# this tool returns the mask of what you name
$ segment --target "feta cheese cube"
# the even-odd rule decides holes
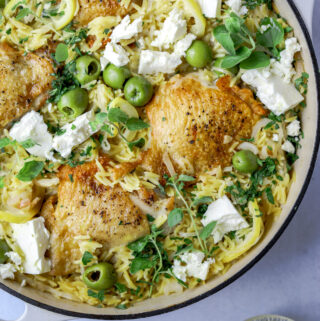
[[[174,259],[173,272],[177,278],[185,282],[187,277],[194,277],[202,280],[206,280],[209,269],[211,264],[214,263],[214,259],[210,259],[202,262],[205,258],[205,254],[199,251],[193,252],[185,253],[179,256],[179,259]]]
[[[11,251],[12,252],[7,252],[6,255],[10,260],[13,263],[17,266],[21,265],[21,258],[19,254],[15,252]]]
[[[295,153],[295,148],[293,144],[289,141],[287,140],[282,146],[282,150],[284,151],[292,154]]]
[[[11,128],[9,134],[12,138],[20,143],[30,139],[36,144],[32,147],[26,149],[32,155],[44,158],[50,160],[54,160],[52,149],[52,144],[53,140],[52,136],[48,131],[48,127],[44,122],[43,117],[39,113],[34,111],[30,111],[22,117],[22,119]]]
[[[160,48],[169,48],[170,45],[181,39],[186,35],[187,31],[187,23],[185,19],[183,19],[183,13],[176,8],[174,8],[164,22],[162,29],[154,32],[157,37],[151,44],[152,46]]]
[[[289,136],[294,136],[292,137],[299,136],[300,132],[300,121],[296,120],[293,121],[286,127],[287,133]]]
[[[116,43],[117,43],[121,40],[130,39],[132,38],[142,31],[142,25],[143,27],[142,19],[141,17],[137,19],[136,19],[131,23],[129,14],[128,16],[124,17],[119,25],[115,27],[111,35],[111,42]]]
[[[271,69],[273,73],[280,76],[286,83],[290,83],[292,78],[295,74],[296,72],[293,66],[294,56],[297,52],[301,51],[301,47],[296,38],[290,38],[285,41],[285,48],[280,54],[280,61],[277,61],[273,59],[271,63]]]
[[[174,54],[181,57],[185,57],[186,56],[186,52],[190,47],[195,39],[197,38],[194,34],[190,33],[189,33],[182,39],[178,41],[175,45],[174,50]]]
[[[66,132],[60,136],[56,135],[53,140],[53,147],[56,151],[60,153],[62,157],[67,158],[71,153],[73,148],[79,145],[87,140],[91,136],[100,129],[93,130],[91,126],[90,127],[90,122],[93,122],[95,119],[95,115],[92,110],[76,118],[74,122],[65,125],[61,129]]]
[[[171,54],[167,52],[154,51],[150,50],[143,50],[141,52],[139,66],[139,74],[150,74],[165,73],[170,74],[175,72],[175,70],[182,62],[179,56],[174,54]]]
[[[108,43],[105,48],[104,52],[100,59],[100,63],[103,71],[109,63],[111,63],[118,67],[124,66],[128,64],[129,62],[129,55],[124,48],[120,45],[119,45],[112,43]]]
[[[45,253],[49,246],[49,241],[50,235],[48,231],[44,225],[44,217],[39,217],[22,224],[11,224],[13,232],[13,238],[24,254],[24,260],[23,264],[24,272],[30,274],[40,274],[45,273],[50,271],[50,261],[45,258]]]
[[[220,16],[221,12],[221,0],[197,0],[201,8],[203,14],[208,18],[216,18]]]
[[[258,97],[265,106],[275,114],[279,116],[280,115],[293,108],[303,101],[304,97],[297,91],[293,84],[287,83],[280,77],[270,72],[268,68],[263,68],[259,69],[247,70],[242,76],[242,80],[249,85],[256,88]]]
[[[8,264],[0,264],[0,277],[3,279],[14,279],[14,273],[17,271],[14,265],[10,263],[6,263]]]
[[[249,226],[245,219],[239,214],[237,210],[227,196],[223,196],[223,197],[214,202],[210,204],[201,222],[205,226],[214,221],[216,221],[216,225],[212,233],[215,244],[222,240],[223,236],[227,233],[249,227]]]
[[[279,140],[279,135],[277,134],[273,134],[273,138],[271,139],[275,142],[278,142]]]
[[[230,0],[226,1],[226,3],[232,10],[234,12],[239,16],[244,15],[248,13],[248,11],[247,7],[242,5],[242,0]]]

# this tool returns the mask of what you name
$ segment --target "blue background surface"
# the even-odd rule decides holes
[[[241,321],[253,316],[267,313],[284,315],[298,321],[320,321],[320,161],[319,159],[308,191],[296,216],[284,234],[268,254],[246,274],[229,286],[216,294],[196,304],[168,314],[147,319],[149,321],[174,321],[178,320],[191,321],[197,320],[226,321]],[[24,312],[24,303],[19,300],[0,290],[0,320],[15,320]],[[320,62],[320,0],[315,0],[315,5],[313,19],[313,39],[318,57]],[[295,0],[299,4],[303,4],[302,8],[311,4],[311,0]]]

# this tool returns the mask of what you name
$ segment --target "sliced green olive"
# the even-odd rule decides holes
[[[81,85],[84,85],[98,79],[99,75],[100,75],[101,69],[99,61],[95,58],[87,55],[88,56],[82,56],[76,60],[76,72],[75,76]]]
[[[124,90],[125,97],[127,101],[131,104],[136,107],[141,107],[147,104],[151,99],[154,93],[152,84],[146,79],[145,78],[136,76],[129,79],[125,85]]]
[[[258,169],[258,157],[252,152],[248,150],[243,150],[234,154],[233,158],[232,159],[233,165],[236,170],[242,173],[252,173]]]
[[[0,239],[0,264],[3,264],[7,262],[8,260],[8,256],[7,258],[6,253],[11,251],[11,250],[7,243],[4,239]]]
[[[213,61],[213,52],[209,45],[205,42],[200,40],[195,40],[189,49],[187,50],[186,55],[186,59],[189,64],[194,67],[199,68],[203,68]]]
[[[128,68],[124,67],[118,67],[112,64],[109,64],[106,68],[103,73],[103,78],[105,83],[109,86],[114,89],[122,89],[126,80],[131,76],[131,73]]]
[[[100,291],[101,290],[106,290],[112,287],[115,283],[117,278],[115,270],[112,264],[106,262],[102,263],[96,264],[87,268],[84,273],[83,278],[84,283],[90,288],[96,290]]]
[[[85,110],[87,109],[89,98],[86,90],[81,88],[76,88],[65,93],[61,98],[57,105],[60,112],[64,114],[65,117],[74,119],[84,113]]]
[[[239,71],[239,67],[237,66],[234,67],[226,69],[227,70],[233,74],[236,75]],[[219,58],[215,60],[214,65],[216,67],[221,68],[221,63],[222,65],[223,58]],[[215,70],[215,72],[218,76],[222,76],[223,74],[222,72],[218,71]]]

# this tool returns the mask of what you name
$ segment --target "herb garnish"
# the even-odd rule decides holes
[[[308,91],[308,86],[309,74],[305,72],[303,72],[300,78],[296,79],[295,82],[295,86],[299,92],[305,95]]]
[[[272,4],[273,0],[245,0],[245,6],[249,9],[251,10],[256,8],[257,7],[262,5],[263,4],[267,4],[268,7],[271,11],[272,9]]]
[[[93,257],[93,256],[90,252],[86,251],[85,251],[82,257],[82,261],[83,265],[86,265],[92,261]]]
[[[98,292],[96,292],[90,289],[89,288],[87,292],[88,296],[98,299],[101,302],[103,302],[104,298],[105,291],[103,290],[102,290]]]
[[[31,161],[24,163],[23,167],[19,172],[17,176],[17,178],[21,181],[26,182],[31,181],[39,175],[43,169],[44,165],[44,162],[36,161]]]

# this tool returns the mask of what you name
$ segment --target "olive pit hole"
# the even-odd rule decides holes
[[[88,66],[88,75],[94,75],[98,70],[97,63],[95,62],[91,62]]]
[[[90,281],[92,282],[96,282],[100,279],[101,275],[100,271],[94,271],[92,272],[87,276]]]
[[[63,109],[63,113],[64,113],[69,116],[75,115],[74,114],[74,110],[72,108],[68,107],[64,107]]]

